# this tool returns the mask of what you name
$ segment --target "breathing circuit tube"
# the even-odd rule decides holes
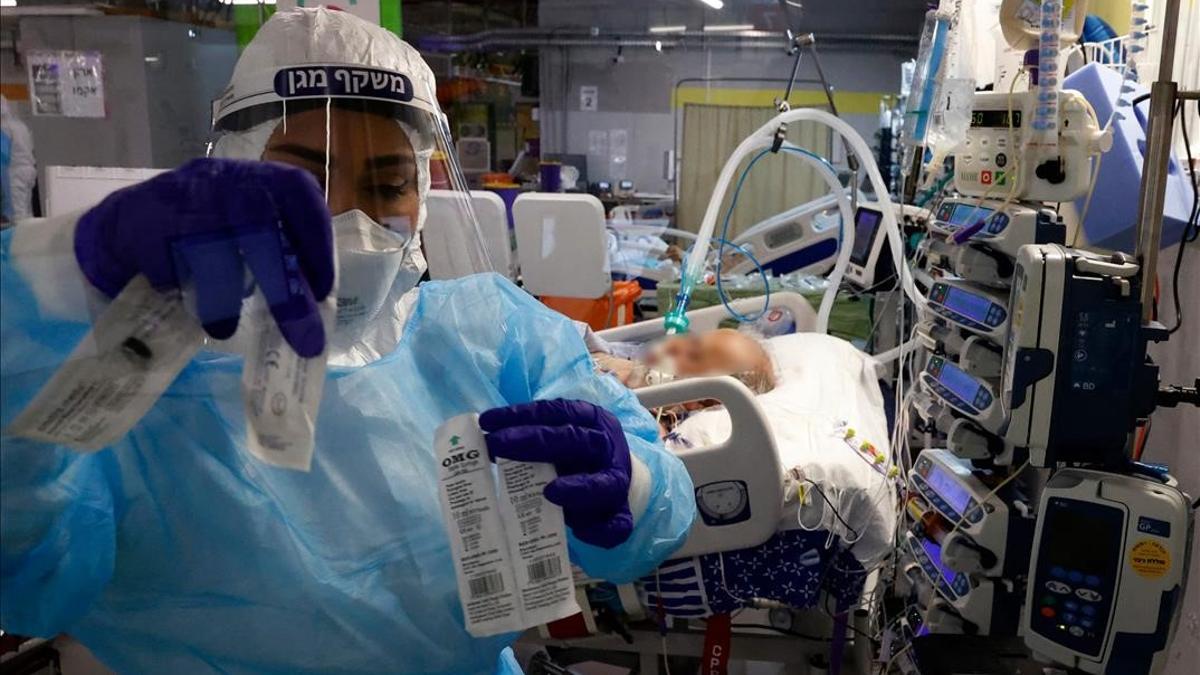
[[[823,333],[827,332],[829,318],[844,269],[843,256],[848,263],[849,252],[853,247],[852,215],[849,208],[849,199],[838,199],[841,222],[839,229],[839,257],[828,287],[824,293],[817,320],[816,332]],[[723,303],[733,316],[743,322],[750,319],[739,314],[727,304],[720,280],[722,249],[726,246],[737,246],[728,241],[728,226],[741,188],[753,165],[770,151],[766,149],[759,151],[742,171],[725,215],[719,242],[716,285]],[[825,182],[833,194],[839,194],[843,189],[831,164],[824,158],[804,148],[786,142],[780,145],[781,150],[803,159],[812,165]],[[762,315],[769,309],[769,280],[761,266],[753,256],[749,256],[763,276],[767,291]]]
[[[737,169],[742,160],[757,150],[774,146],[774,132],[780,125],[800,121],[813,121],[823,124],[842,136],[850,149],[859,159],[866,171],[876,195],[881,196],[889,194],[870,149],[862,138],[848,123],[825,111],[809,108],[798,108],[781,113],[770,120],[740,143],[723,166],[703,218],[697,239],[684,265],[679,292],[672,307],[663,319],[668,334],[687,332],[688,324],[686,313],[691,295],[702,272],[722,202]],[[883,209],[883,223],[903,291],[920,309],[927,301],[916,287],[904,255],[903,241],[894,209]],[[853,245],[853,227],[846,227],[842,247],[818,316],[818,331],[825,332],[833,299],[837,292]],[[843,199],[840,203],[844,223],[854,223],[847,204]],[[830,186],[831,191],[841,191],[841,186],[834,175],[834,184]],[[819,172],[828,182],[828,175],[821,170],[820,162],[813,160]],[[807,153],[800,156],[811,159]],[[826,322],[820,323],[823,314]]]

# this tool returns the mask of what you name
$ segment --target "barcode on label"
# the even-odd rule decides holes
[[[495,572],[483,575],[468,580],[468,585],[471,598],[474,599],[498,593],[503,591],[503,578],[501,572]]]
[[[558,576],[562,569],[562,563],[560,558],[555,557],[538,560],[528,565],[527,569],[529,580],[535,582]]]

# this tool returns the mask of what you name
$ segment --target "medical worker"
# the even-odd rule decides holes
[[[32,217],[33,193],[37,173],[31,132],[11,107],[6,97],[0,94],[0,227],[7,227],[16,221]]]
[[[81,217],[16,226],[2,239],[3,425],[24,408],[88,330],[91,318],[135,276],[144,275],[159,289],[184,288],[211,340],[125,437],[99,452],[85,454],[5,435],[0,464],[0,624],[9,632],[46,636],[69,632],[117,672],[327,673],[340,672],[485,673],[512,669],[511,634],[478,640],[466,632],[437,494],[433,433],[443,420],[465,412],[480,412],[492,456],[553,463],[560,477],[546,488],[546,498],[563,506],[573,560],[591,575],[625,583],[650,571],[682,542],[693,518],[692,486],[680,462],[658,444],[653,420],[614,379],[595,375],[574,326],[496,275],[480,274],[414,287],[423,273],[422,236],[458,243],[463,273],[487,267],[470,217],[430,216],[430,156],[455,157],[436,100],[433,74],[415,50],[390,33],[349,14],[320,8],[276,13],[249,44],[215,110],[217,137],[211,156],[114,194]],[[310,472],[270,466],[248,453],[240,383],[243,326],[255,319],[241,310],[249,279],[265,297],[285,339],[301,356],[329,356]],[[336,297],[336,319],[328,330],[318,308]],[[461,187],[461,172],[448,158],[447,174]]]

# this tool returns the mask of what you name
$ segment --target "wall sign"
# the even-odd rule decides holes
[[[35,116],[56,116],[90,118],[101,118],[105,116],[105,104],[102,59],[100,52],[54,51],[30,51],[26,57],[32,111]]]
[[[598,87],[594,86],[580,86],[580,110],[587,112],[594,112],[598,110]]]

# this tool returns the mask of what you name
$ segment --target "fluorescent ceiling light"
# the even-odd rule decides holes
[[[723,8],[724,4],[723,0],[699,0],[704,4],[713,9],[719,10]]]
[[[717,25],[707,25],[702,29],[706,32],[730,32],[754,30],[754,24],[719,24]]]
[[[686,32],[687,27],[686,25],[659,25],[649,27],[649,32],[654,34]]]
[[[0,0],[0,7],[16,7],[17,5],[16,0]]]

